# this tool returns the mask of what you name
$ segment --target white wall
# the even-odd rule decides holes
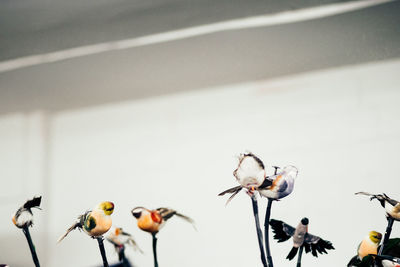
[[[78,231],[71,234],[58,246],[55,241],[79,214],[103,200],[112,200],[116,205],[113,222],[132,234],[146,254],[128,253],[136,266],[152,266],[151,236],[137,229],[134,218],[130,214],[130,209],[138,205],[153,208],[164,206],[173,208],[196,219],[198,232],[180,219],[171,219],[159,235],[159,261],[161,266],[261,266],[250,200],[244,191],[225,208],[226,198],[216,197],[219,192],[236,184],[232,175],[237,163],[236,155],[247,150],[261,157],[271,173],[271,165],[285,166],[291,163],[300,169],[294,194],[273,205],[272,216],[295,226],[304,215],[310,219],[310,232],[332,241],[337,250],[316,259],[306,254],[303,259],[304,266],[343,266],[355,254],[358,243],[370,230],[385,231],[386,221],[378,203],[369,202],[368,198],[354,195],[357,191],[385,192],[394,198],[400,199],[397,189],[400,184],[396,170],[400,145],[399,105],[400,93],[398,89],[400,61],[394,61],[306,74],[272,81],[264,81],[204,90],[91,108],[61,112],[49,117],[42,113],[36,123],[45,140],[36,139],[46,149],[30,148],[30,156],[34,151],[48,160],[44,164],[42,190],[46,209],[36,212],[36,218],[45,218],[46,239],[37,241],[37,249],[47,266],[87,266],[102,265],[96,242]],[[12,197],[2,208],[7,226],[1,225],[1,237],[19,237],[7,254],[0,254],[0,260],[18,266],[25,265],[15,251],[27,251],[22,234],[9,223],[9,215],[28,197],[32,190],[21,190],[24,173],[32,167],[34,158],[24,161],[24,118],[17,115],[0,118],[1,151],[0,158],[8,163],[0,171],[3,177],[16,177],[12,180]],[[278,244],[272,240],[271,248],[276,266],[287,266],[286,256],[290,249],[291,243]],[[108,260],[113,263],[117,258],[111,247],[107,246]],[[263,219],[266,199],[259,203]],[[398,237],[400,232],[396,223],[392,234]],[[11,191],[2,189],[2,197],[7,197]],[[31,232],[40,231],[38,222]],[[7,247],[2,238],[0,249]]]

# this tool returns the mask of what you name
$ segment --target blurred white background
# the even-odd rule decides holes
[[[172,218],[159,234],[158,249],[160,266],[178,267],[183,266],[261,266],[250,198],[243,191],[225,207],[226,197],[217,197],[218,193],[237,184],[231,172],[237,167],[237,155],[250,150],[263,160],[270,175],[274,166],[295,165],[300,170],[293,194],[273,205],[271,218],[282,220],[294,226],[305,216],[310,219],[309,232],[331,241],[336,249],[316,259],[307,253],[303,258],[303,266],[343,266],[354,256],[359,242],[370,230],[385,231],[386,223],[384,213],[378,202],[370,202],[367,197],[353,195],[359,191],[387,194],[400,201],[399,180],[396,169],[400,147],[400,90],[400,61],[387,50],[383,58],[375,59],[375,50],[370,50],[368,59],[342,64],[335,63],[335,57],[315,59],[328,65],[324,69],[313,65],[309,70],[300,69],[270,77],[269,72],[254,77],[235,79],[235,73],[220,73],[222,58],[201,66],[204,70],[216,68],[215,78],[224,80],[215,85],[208,83],[212,76],[193,75],[198,83],[196,90],[184,89],[191,79],[174,80],[181,88],[177,92],[85,105],[70,103],[69,95],[77,96],[78,101],[85,101],[85,87],[91,87],[90,96],[97,97],[96,90],[100,88],[109,95],[123,95],[117,87],[139,89],[129,67],[122,64],[128,71],[122,75],[119,67],[106,78],[102,76],[97,59],[88,57],[89,63],[82,63],[83,59],[0,74],[0,81],[9,109],[0,114],[0,215],[0,263],[7,263],[13,267],[33,265],[25,237],[11,222],[11,217],[18,207],[35,195],[42,195],[42,210],[34,210],[35,224],[31,231],[42,266],[101,266],[102,262],[96,241],[76,230],[57,246],[56,240],[74,221],[77,216],[102,201],[114,201],[113,224],[131,233],[145,254],[140,254],[128,248],[127,255],[135,266],[152,266],[151,235],[139,230],[130,211],[135,205],[149,208],[170,207],[195,219],[198,232],[179,218]],[[271,239],[271,249],[275,266],[287,266],[296,264],[285,259],[292,245],[291,241],[279,244]],[[36,105],[28,109],[18,106],[20,98],[27,103],[39,103],[41,98],[64,107],[59,109]],[[198,67],[192,59],[175,68],[183,71],[170,70],[173,78],[186,75],[185,68]],[[164,76],[146,77],[149,83],[157,81],[160,87],[174,87],[171,83],[162,83],[169,77],[168,68]],[[117,262],[117,255],[108,243],[106,249],[110,264]],[[266,199],[259,199],[261,223],[264,223]],[[198,39],[182,50],[187,51],[205,40]],[[245,66],[238,61],[233,68],[240,74]],[[400,237],[399,225],[395,222],[392,236]],[[70,79],[74,72],[88,73],[83,77]],[[282,69],[292,68],[290,60],[279,65]],[[271,68],[277,63],[264,59],[264,64]],[[46,86],[50,88],[42,95],[34,93]],[[161,48],[155,46],[156,56],[163,55]],[[115,60],[111,54],[99,61]],[[62,97],[56,97],[58,87],[62,87]],[[303,59],[295,64],[304,65],[311,63]],[[73,87],[82,80],[82,89]]]

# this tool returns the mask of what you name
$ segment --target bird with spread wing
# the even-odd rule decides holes
[[[296,228],[289,225],[282,221],[271,219],[270,222],[274,234],[274,239],[278,240],[278,242],[282,242],[286,241],[292,237],[293,239],[293,246],[291,250],[287,256],[287,259],[292,260],[296,255],[299,251],[297,267],[301,266],[301,258],[303,250],[304,249],[306,253],[311,252],[313,256],[318,257],[318,253],[323,254],[323,253],[327,254],[327,250],[333,250],[334,248],[331,242],[323,239],[321,237],[313,235],[308,232],[308,226],[309,222],[308,218],[303,218],[300,222]]]

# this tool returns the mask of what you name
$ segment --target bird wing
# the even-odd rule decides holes
[[[42,197],[40,196],[38,197],[34,197],[33,199],[26,201],[26,202],[23,206],[23,208],[28,209],[28,210],[34,207],[39,207],[41,203],[41,199]]]
[[[356,256],[355,256],[352,258],[351,259],[347,265],[347,267],[359,266],[359,265],[361,262],[358,258],[357,254]]]
[[[138,245],[132,237],[130,236],[128,240],[128,241],[132,246],[135,250],[137,250],[141,253],[143,254],[144,253],[143,251]]]
[[[172,209],[166,208],[161,207],[161,208],[156,209],[159,213],[161,215],[162,219],[166,221],[168,220],[176,214],[176,211]]]
[[[275,180],[277,176],[278,175],[274,175],[272,176],[266,177],[264,181],[258,188],[259,189],[264,189],[269,187],[273,184],[273,180]]]
[[[393,199],[392,199],[385,194],[373,194],[366,192],[357,192],[356,195],[363,195],[370,196],[370,200],[377,199],[380,203],[382,207],[385,207],[385,202],[388,202],[390,205],[395,206],[398,204],[399,204],[399,202]]]
[[[326,249],[327,250],[329,250],[334,249],[334,248],[331,242],[323,239],[317,236],[311,235],[313,234],[306,233],[304,240],[305,243],[308,244],[309,248],[304,250],[306,251],[306,253],[310,252],[311,249],[311,251],[313,256],[318,257],[318,256],[317,252],[321,254],[325,253],[326,255],[327,253]]]
[[[115,247],[119,247],[120,244],[119,244],[113,240],[113,238],[107,236],[106,239],[108,241],[114,245]]]
[[[275,234],[273,238],[278,240],[278,242],[283,242],[289,239],[290,239],[290,237],[294,235],[295,231],[295,228],[287,224],[282,221],[271,219],[269,223],[271,225],[273,233]]]
[[[129,239],[127,239],[127,243],[131,244],[134,249],[134,250],[138,250],[140,253],[144,253],[143,252],[137,244],[130,233],[128,233],[122,230],[122,228],[121,227],[121,232],[120,234],[125,236]],[[117,243],[111,240],[111,238],[109,238],[109,241],[115,245],[115,246],[119,245]]]
[[[399,202],[393,199],[392,199],[385,194],[383,194],[385,200],[393,206],[395,206],[399,204]]]
[[[175,215],[179,217],[192,224],[195,229],[196,229],[195,224],[193,219],[176,211],[172,209],[166,208],[158,208],[157,210],[160,214],[162,216],[163,220],[167,221],[169,219],[173,216]]]
[[[400,254],[400,238],[390,238],[387,243],[385,245],[382,254],[386,255],[399,256]]]

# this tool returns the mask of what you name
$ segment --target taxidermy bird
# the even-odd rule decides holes
[[[194,220],[189,217],[179,213],[173,209],[165,208],[159,208],[155,210],[150,210],[143,207],[136,207],[131,210],[132,215],[137,219],[137,224],[140,229],[147,232],[152,233],[156,233],[164,226],[165,222],[174,216],[174,215],[181,218],[190,223],[194,226]]]
[[[311,252],[313,256],[318,257],[318,253],[322,254],[328,252],[325,250],[330,250],[334,249],[332,243],[319,237],[308,233],[308,227],[309,221],[307,218],[303,218],[300,222],[296,228],[293,227],[287,224],[282,221],[271,219],[270,222],[274,234],[274,239],[278,239],[278,242],[283,242],[293,237],[293,246],[291,250],[287,256],[287,259],[292,260],[296,255],[299,249],[300,248],[304,248],[306,253]],[[300,253],[298,257],[301,257]]]
[[[382,238],[382,234],[378,232],[374,231],[371,231],[361,242],[358,247],[357,251],[357,255],[353,257],[350,261],[347,266],[349,267],[354,266],[359,266],[362,262],[364,258],[365,257],[366,257],[370,254],[377,254],[378,250],[378,247]],[[365,258],[364,262],[369,261],[371,260]]]
[[[23,228],[25,227],[32,226],[33,222],[33,217],[32,208],[36,208],[40,209],[41,200],[41,196],[37,197],[35,197],[31,200],[26,201],[24,205],[17,210],[15,214],[12,218],[12,222],[19,228]]]
[[[139,248],[137,244],[134,240],[131,234],[128,233],[122,230],[122,228],[116,227],[110,230],[106,238],[109,242],[113,244],[119,256],[119,260],[122,261],[124,257],[124,253],[125,245],[128,244],[132,246],[134,250],[137,250],[142,253],[144,252]]]
[[[88,211],[78,217],[76,222],[67,230],[65,234],[61,236],[57,242],[61,242],[71,231],[77,228],[80,230],[82,229],[90,236],[94,238],[102,235],[107,232],[110,228],[112,224],[112,220],[110,215],[114,212],[114,203],[106,201],[108,202],[102,202],[96,206],[93,210]]]
[[[221,196],[227,194],[227,193],[232,194],[228,200],[227,203],[237,194],[244,188],[251,194],[257,189],[261,186],[266,187],[272,185],[272,180],[266,180],[266,174],[264,165],[262,161],[258,157],[251,153],[241,154],[239,157],[239,163],[237,169],[232,173],[240,185],[229,189],[222,192],[218,195]]]
[[[395,220],[400,221],[400,203],[397,201],[388,197],[386,194],[373,194],[365,192],[357,192],[359,193],[354,193],[356,194],[370,196],[370,200],[376,199],[379,201],[383,208],[385,208],[387,215]]]
[[[174,216],[174,215],[181,218],[190,223],[194,226],[194,221],[189,217],[179,213],[177,211],[167,208],[159,208],[155,210],[150,210],[143,207],[137,207],[131,210],[132,215],[137,219],[137,224],[140,229],[147,232],[151,233],[153,240],[153,246],[154,266],[158,267],[157,252],[157,239],[156,235],[165,224],[165,222]]]
[[[297,168],[293,166],[285,166],[282,171],[272,176],[268,176],[267,179],[272,182],[269,186],[268,183],[264,183],[264,185],[258,187],[258,190],[261,196],[267,197],[267,198],[276,200],[281,199],[289,195],[293,191],[294,187],[294,183],[297,176],[298,172]]]

